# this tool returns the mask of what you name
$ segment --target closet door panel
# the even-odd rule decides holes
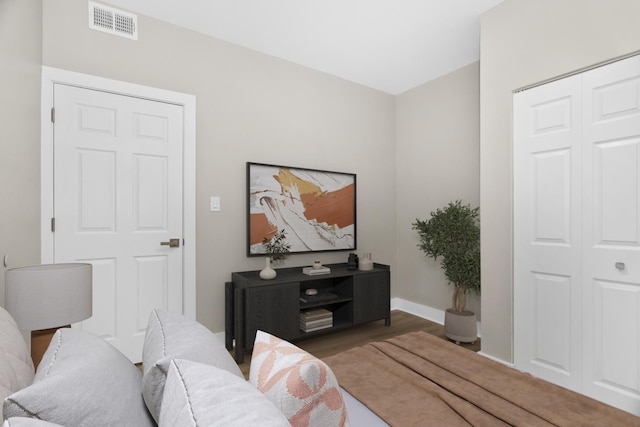
[[[581,244],[580,194],[582,190],[581,171],[581,93],[580,78],[570,77],[562,80],[517,94],[514,98],[514,109],[519,113],[514,116],[514,321],[514,360],[517,368],[572,389],[579,389],[581,376],[580,354],[581,332],[580,321],[582,308],[580,304],[581,269],[580,260]]]
[[[571,343],[572,339],[571,311],[565,308],[571,306],[572,289],[572,278],[567,276],[536,273],[532,275],[532,284],[534,297],[532,301],[534,305],[533,320],[535,335],[533,339],[533,352],[529,363],[535,366],[540,370],[550,371],[566,377],[571,377],[573,368]]]
[[[619,250],[638,248],[640,244],[640,227],[638,211],[640,204],[640,183],[638,177],[638,173],[640,162],[640,138],[631,138],[622,140],[599,142],[594,142],[591,148],[591,187],[590,205],[593,224],[591,243],[592,248]]]
[[[583,74],[584,106],[583,133],[584,137],[584,155],[583,164],[585,188],[583,199],[584,237],[583,258],[585,285],[583,304],[586,315],[584,321],[584,393],[632,412],[639,413],[640,403],[640,57],[633,57]]]
[[[593,280],[593,290],[594,300],[593,313],[596,326],[592,334],[593,350],[593,359],[599,361],[590,366],[591,388],[612,390],[622,394],[636,394],[640,388],[640,370],[638,364],[640,357],[640,326],[637,315],[640,311],[640,287],[632,283],[615,282],[603,280]]]

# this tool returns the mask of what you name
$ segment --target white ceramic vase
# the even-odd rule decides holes
[[[261,279],[266,280],[270,280],[275,278],[277,274],[275,270],[271,267],[271,261],[270,257],[266,257],[265,260],[265,268],[260,271],[259,275]]]
[[[366,271],[373,270],[374,264],[372,260],[372,258],[371,253],[365,253],[359,260],[358,270]]]

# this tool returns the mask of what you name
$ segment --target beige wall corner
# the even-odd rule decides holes
[[[397,204],[398,256],[398,274],[395,296],[443,311],[450,307],[453,289],[447,282],[439,263],[426,257],[417,246],[420,238],[410,225],[417,219],[428,219],[432,211],[445,206],[451,201],[459,199],[474,206],[479,206],[479,62],[475,62],[460,69],[397,96],[396,101]],[[480,317],[479,297],[474,295],[469,298],[467,307]]]

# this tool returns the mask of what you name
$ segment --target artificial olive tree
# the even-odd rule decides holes
[[[447,207],[431,212],[430,219],[423,221],[417,219],[411,226],[418,232],[420,239],[418,246],[427,256],[436,259],[440,258],[447,281],[454,285],[453,302],[453,309],[458,312],[464,311],[466,304],[466,294],[471,292],[480,293],[480,242],[479,207],[473,208],[469,205],[463,205],[461,201],[449,202]]]

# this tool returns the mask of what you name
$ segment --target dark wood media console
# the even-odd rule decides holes
[[[270,280],[260,279],[258,270],[232,273],[231,281],[225,283],[225,346],[231,352],[235,341],[235,359],[237,363],[243,363],[245,350],[252,350],[257,330],[262,330],[290,341],[323,334],[364,323],[385,319],[385,325],[390,326],[390,269],[387,265],[375,264],[372,271],[348,270],[346,263],[326,265],[332,270],[329,274],[309,276],[303,273],[301,267],[277,269],[277,278]],[[301,312],[322,308],[332,312],[333,325],[324,329],[305,333],[300,326]],[[312,296],[306,295],[307,289],[315,289],[318,295]]]

